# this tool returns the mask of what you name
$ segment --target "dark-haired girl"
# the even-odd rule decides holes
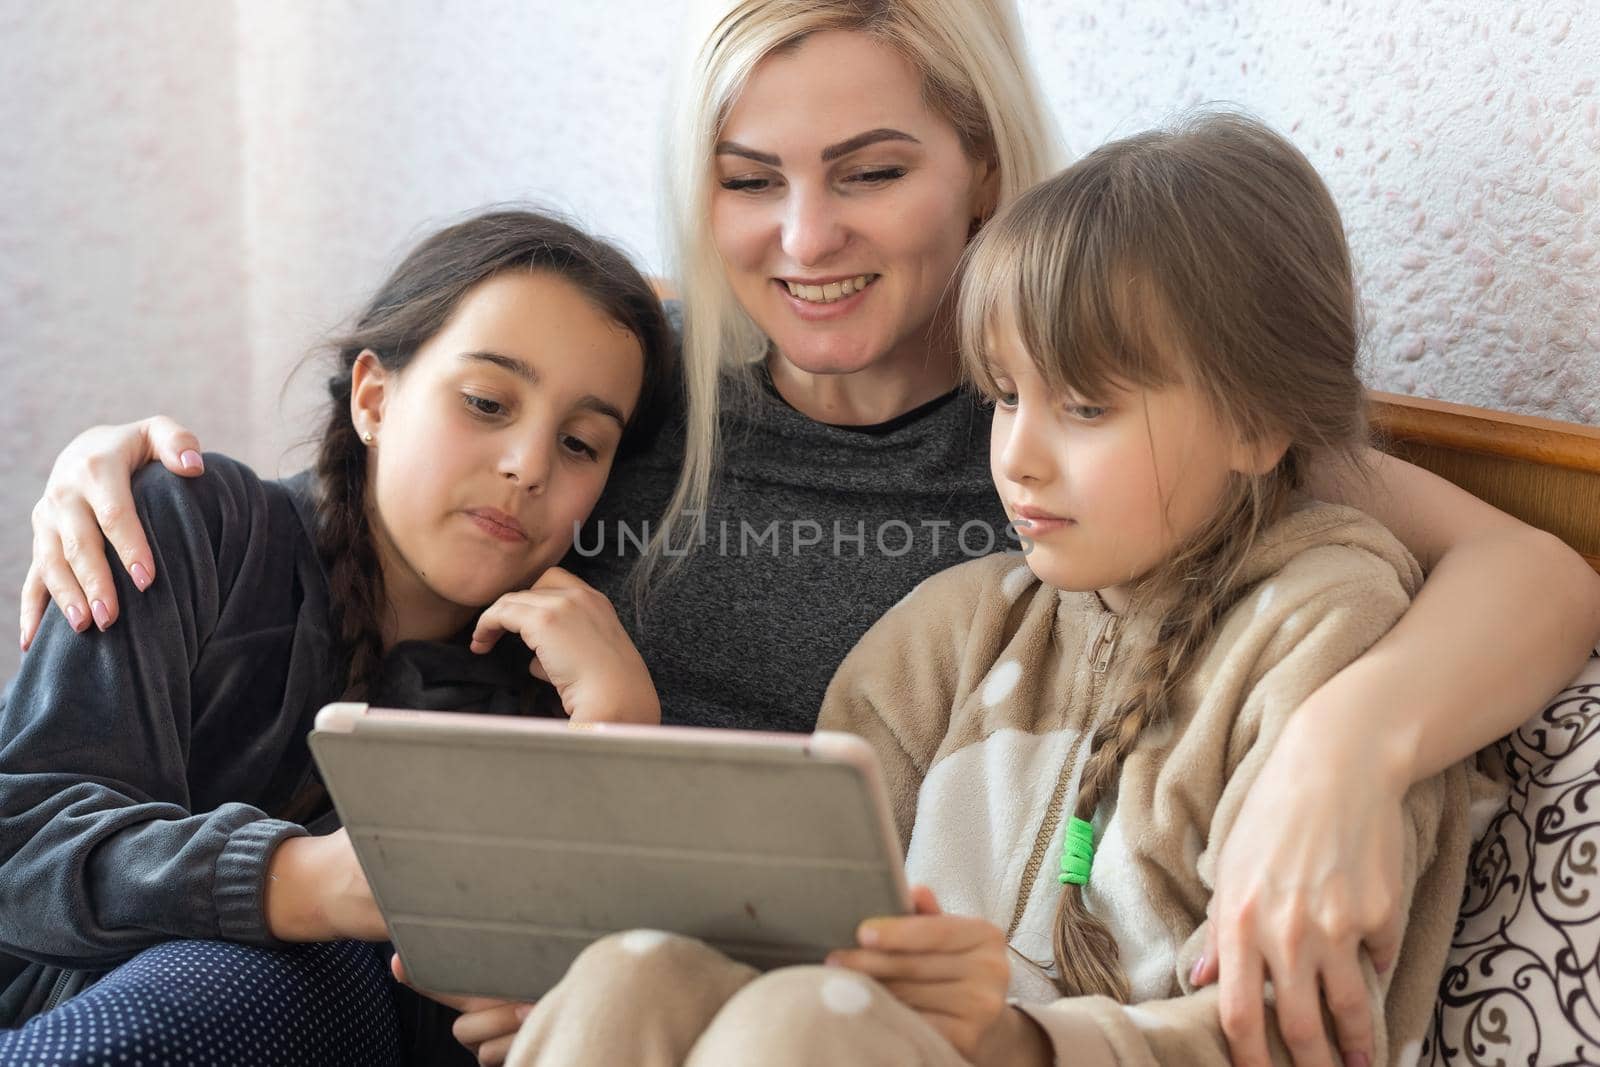
[[[386,1062],[397,1055],[396,1018],[381,960],[365,943],[387,934],[344,831],[307,833],[330,810],[304,741],[317,709],[341,696],[403,706],[567,714],[576,719],[658,721],[660,708],[649,675],[605,598],[556,566],[603,488],[614,458],[650,437],[674,374],[668,325],[651,289],[618,251],[540,214],[502,210],[455,225],[424,241],[397,269],[336,348],[328,416],[314,470],[277,483],[215,454],[193,481],[152,468],[137,479],[135,501],[166,580],[159,595],[128,600],[140,623],[83,640],[64,618],[46,625],[0,704],[0,1021],[26,1026],[0,1035],[0,1062]]]

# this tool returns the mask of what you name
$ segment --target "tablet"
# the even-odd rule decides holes
[[[549,990],[587,944],[610,932],[646,927],[695,937],[758,969],[821,961],[831,949],[853,945],[857,925],[868,916],[911,913],[900,847],[874,753],[864,740],[845,733],[783,734],[669,726],[579,725],[560,720],[371,708],[342,702],[320,710],[309,744],[412,982],[430,991],[532,1000]]]

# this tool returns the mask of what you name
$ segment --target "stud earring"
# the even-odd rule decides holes
[[[374,440],[374,435],[369,431],[364,431],[361,436],[363,443],[369,446],[373,444]]]

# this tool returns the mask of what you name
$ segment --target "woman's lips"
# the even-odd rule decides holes
[[[519,521],[513,516],[494,508],[479,508],[466,511],[466,516],[481,530],[494,539],[508,543],[523,543],[528,540],[526,532]]]
[[[821,322],[832,321],[847,315],[857,309],[878,284],[881,276],[873,276],[873,280],[865,287],[847,296],[843,296],[831,302],[821,303],[805,300],[792,294],[784,279],[773,279],[772,283],[785,303],[796,316],[807,322]]]

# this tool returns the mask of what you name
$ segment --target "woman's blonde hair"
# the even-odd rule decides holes
[[[737,303],[708,225],[715,179],[714,148],[730,110],[760,61],[826,29],[865,33],[904,56],[924,77],[924,98],[931,110],[952,122],[971,158],[989,161],[998,171],[998,203],[1005,204],[1053,171],[1059,162],[1055,136],[1032,77],[1009,0],[743,0],[720,6],[677,96],[679,101],[668,151],[667,205],[672,268],[683,308],[683,359],[687,407],[684,464],[680,480],[638,576],[641,589],[661,565],[664,545],[687,513],[703,512],[713,486],[721,446],[719,385],[724,371],[745,371],[765,354],[769,341]]]
[[[970,246],[958,316],[964,368],[984,391],[996,391],[985,350],[997,321],[1008,322],[1050,388],[1096,404],[1117,386],[1155,388],[1181,382],[1196,390],[1240,441],[1288,445],[1276,468],[1261,476],[1236,475],[1216,514],[1155,572],[1136,583],[1131,614],[1153,619],[1154,643],[1127,676],[1118,705],[1092,736],[1072,814],[1091,822],[1099,805],[1113,796],[1123,761],[1145,731],[1169,718],[1174,693],[1203,653],[1221,617],[1239,596],[1238,572],[1261,532],[1285,512],[1313,462],[1355,461],[1365,440],[1365,395],[1357,371],[1360,325],[1349,251],[1335,202],[1310,163],[1287,141],[1252,118],[1214,112],[1104,146],[1012,203]],[[1104,994],[1125,1001],[1130,992],[1113,937],[1084,904],[1079,886],[1067,884],[1057,913],[1055,959],[1063,995]]]

